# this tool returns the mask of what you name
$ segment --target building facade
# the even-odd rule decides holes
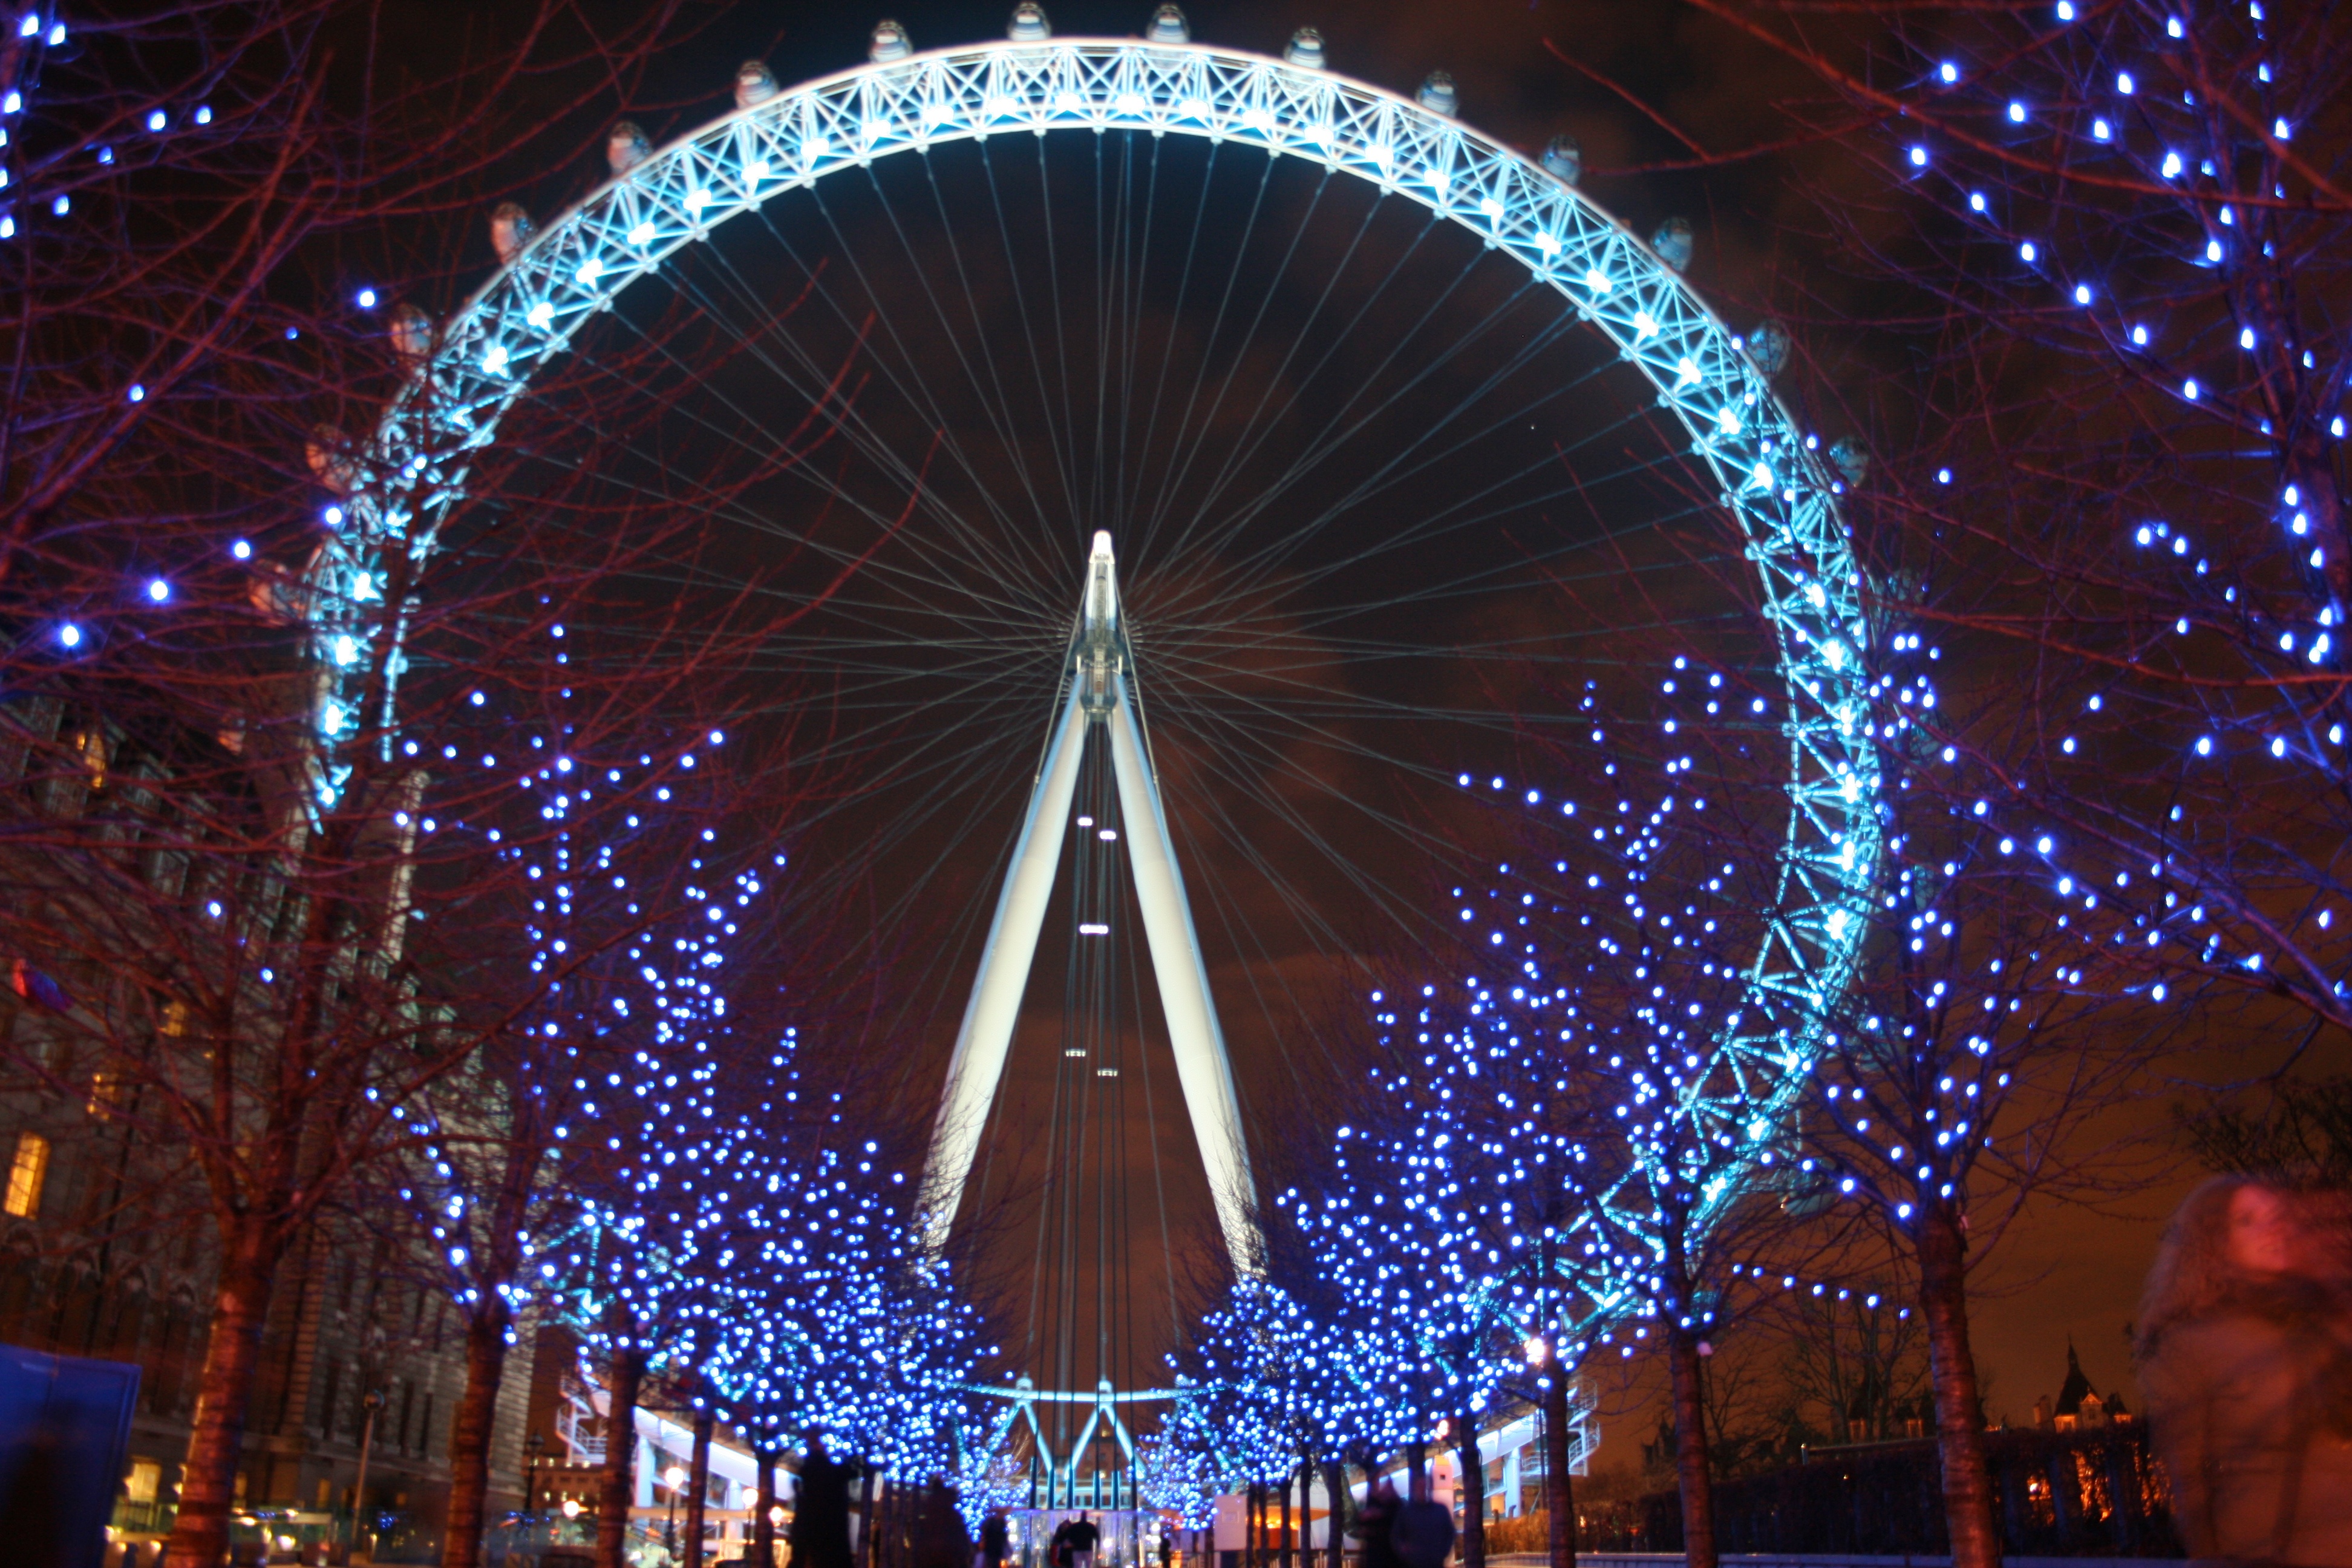
[[[152,1075],[161,1062],[197,1063],[179,1004],[143,1012],[121,970],[89,954],[139,952],[142,912],[183,897],[186,854],[139,847],[134,827],[121,828],[119,865],[107,858],[110,818],[148,819],[175,745],[202,766],[211,738],[179,736],[144,745],[45,698],[0,704],[0,784],[10,820],[26,827],[84,818],[83,850],[32,865],[18,849],[0,885],[23,919],[0,922],[0,1339],[39,1352],[135,1363],[142,1378],[115,1524],[118,1535],[141,1540],[169,1531],[202,1366],[215,1285],[214,1224],[198,1173],[125,1060]],[[236,1485],[252,1529],[311,1543],[349,1528],[366,1447],[366,1510],[383,1521],[388,1555],[422,1554],[446,1514],[449,1436],[465,1381],[463,1334],[454,1306],[405,1241],[330,1209],[299,1238],[278,1273]],[[532,1339],[526,1332],[510,1356],[491,1450],[492,1513],[521,1507],[525,1415],[532,1374]],[[110,919],[121,925],[68,952],[55,939],[75,922]],[[81,888],[34,912],[31,904],[76,877],[115,879],[115,889]]]

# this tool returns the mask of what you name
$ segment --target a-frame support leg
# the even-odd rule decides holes
[[[1181,1084],[1235,1272],[1251,1277],[1260,1267],[1258,1240],[1251,1208],[1255,1198],[1235,1089],[1205,966],[1160,793],[1127,680],[1122,676],[1108,722],[1113,760],[1136,889]]]
[[[1251,1209],[1254,1191],[1234,1083],[1208,977],[1131,685],[1131,661],[1118,611],[1110,537],[1098,532],[1089,562],[1087,590],[1073,644],[1066,694],[1026,812],[954,1048],[933,1140],[924,1194],[931,1245],[938,1249],[947,1240],[1007,1054],[1055,873],[1087,734],[1097,722],[1108,729],[1133,879],[1182,1089],[1234,1267],[1244,1276],[1258,1273],[1261,1251]]]
[[[1088,727],[1077,682],[1072,680],[1033,790],[958,1035],[935,1127],[924,1194],[930,1245],[936,1251],[947,1240],[1003,1067],[1054,883]]]

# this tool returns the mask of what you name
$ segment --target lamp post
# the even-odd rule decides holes
[[[527,1521],[535,1510],[535,1486],[536,1471],[545,1445],[543,1435],[534,1428],[527,1436],[524,1445],[526,1458],[526,1493],[524,1512]]]
[[[384,1405],[384,1396],[381,1391],[370,1391],[362,1401],[364,1418],[353,1490],[350,1536],[344,1547],[343,1560],[348,1564],[356,1552],[360,1534],[360,1523],[365,1506],[365,1488],[373,1428],[377,1415]],[[370,1544],[370,1560],[373,1556],[372,1539]]]
[[[674,1562],[677,1553],[676,1516],[679,1491],[687,1479],[687,1470],[673,1464],[662,1472],[662,1479],[670,1491],[668,1512],[665,1533],[665,1548]]]

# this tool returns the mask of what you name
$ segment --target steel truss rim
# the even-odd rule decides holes
[[[1426,207],[1509,256],[1563,298],[1649,380],[1690,439],[1685,450],[1714,471],[1756,574],[1788,698],[1790,824],[1778,867],[1783,913],[1769,922],[1744,988],[1752,1004],[1713,1046],[1751,1097],[1731,1112],[1710,1101],[1685,1107],[1732,1137],[1749,1176],[1774,1143],[1857,963],[1881,860],[1880,776],[1869,739],[1868,620],[1832,482],[1738,339],[1679,276],[1601,205],[1518,153],[1397,93],[1315,68],[1204,44],[1072,37],[962,45],[852,68],[780,92],[687,133],[572,206],[480,288],[450,321],[377,427],[368,452],[371,485],[353,498],[353,524],[324,552],[314,577],[313,637],[320,649],[362,618],[388,552],[429,552],[439,521],[463,494],[467,453],[494,440],[500,416],[587,318],[719,224],[833,174],[950,142],[1076,129],[1184,134],[1310,160]],[[320,726],[330,742],[352,721],[337,692],[321,703]],[[1738,1195],[1732,1181],[1703,1199],[1701,1222]]]

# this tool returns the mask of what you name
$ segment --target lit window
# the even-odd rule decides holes
[[[9,1175],[4,1207],[7,1215],[30,1219],[37,1210],[50,1148],[48,1141],[36,1132],[20,1133]]]
[[[107,742],[102,734],[94,731],[77,733],[75,740],[75,749],[79,756],[91,788],[100,790],[107,786]]]

